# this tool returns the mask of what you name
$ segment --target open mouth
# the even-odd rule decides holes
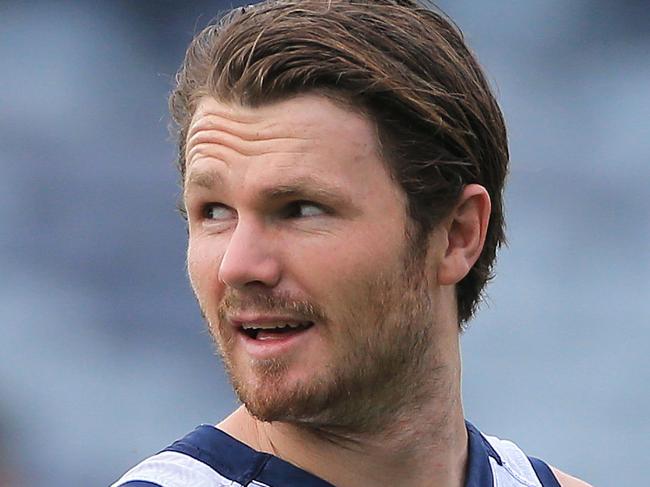
[[[241,325],[240,330],[243,334],[252,339],[257,340],[275,340],[289,337],[289,336],[301,333],[311,328],[315,323],[308,321],[306,322],[297,322],[270,324],[266,324],[246,323]]]

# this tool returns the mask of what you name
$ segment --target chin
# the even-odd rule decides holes
[[[331,389],[322,378],[300,378],[291,372],[285,362],[275,361],[271,364],[265,362],[263,370],[249,370],[251,376],[244,378],[231,375],[231,380],[236,394],[239,400],[253,417],[264,422],[270,422],[277,421],[295,423],[310,423],[324,411],[328,409],[328,401],[331,397]]]

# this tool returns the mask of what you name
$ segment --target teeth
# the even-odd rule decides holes
[[[284,326],[288,326],[290,328],[299,328],[307,325],[302,323],[297,323],[293,322],[295,323],[288,323]]]
[[[279,329],[288,327],[294,329],[295,329],[307,326],[307,323],[289,322],[285,323],[245,323],[241,325],[244,330],[266,330]]]

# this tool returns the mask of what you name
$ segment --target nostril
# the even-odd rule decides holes
[[[258,289],[266,289],[270,286],[268,284],[260,280],[254,280],[256,281],[251,281],[246,283],[245,286],[246,288],[251,290]]]

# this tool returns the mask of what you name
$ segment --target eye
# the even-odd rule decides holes
[[[302,218],[320,216],[326,214],[327,212],[322,206],[312,202],[306,201],[296,201],[289,204],[286,209],[286,218]]]
[[[204,206],[202,210],[202,214],[203,218],[209,222],[221,222],[229,220],[233,218],[234,214],[232,209],[222,204],[216,203],[209,203]]]

